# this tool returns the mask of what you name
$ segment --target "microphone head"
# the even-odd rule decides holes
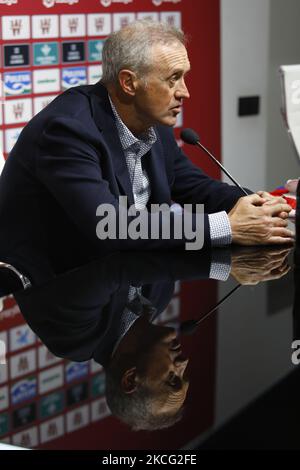
[[[197,320],[191,319],[193,320],[188,320],[181,323],[180,328],[180,333],[185,335],[189,335],[194,333],[198,326],[198,324]]]
[[[188,128],[181,130],[180,136],[183,141],[188,144],[195,145],[200,141],[200,139],[198,135],[193,129]]]

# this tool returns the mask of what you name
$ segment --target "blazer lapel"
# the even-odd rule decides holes
[[[149,203],[158,204],[166,203],[170,205],[171,201],[169,185],[165,169],[165,164],[164,160],[165,158],[162,145],[159,137],[157,132],[158,141],[152,146],[151,151],[143,157],[144,161],[144,165],[143,165],[147,172],[150,181],[151,187],[151,195]]]
[[[134,204],[134,199],[132,191],[132,187],[128,171],[124,152],[119,137],[113,114],[106,89],[101,84],[97,84],[94,88],[92,96],[92,103],[94,119],[97,126],[101,133],[103,143],[106,148],[107,154],[112,158],[116,178],[121,189],[121,194],[128,196],[128,204],[130,205]]]

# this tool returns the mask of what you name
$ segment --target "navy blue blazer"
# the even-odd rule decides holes
[[[61,261],[67,251],[85,260],[110,249],[115,250],[129,250],[175,249],[184,247],[186,239],[176,240],[171,235],[171,240],[117,240],[103,241],[96,237],[96,227],[100,219],[96,215],[96,208],[103,203],[109,203],[118,208],[118,196],[127,195],[129,206],[134,202],[129,175],[106,89],[99,83],[92,86],[82,86],[71,89],[60,95],[26,125],[8,158],[0,179],[0,258],[13,262],[15,254],[21,257],[33,247],[37,250],[50,252]],[[239,189],[210,178],[189,161],[177,145],[171,128],[157,125],[156,130],[158,138],[149,153],[143,157],[143,164],[147,169],[151,186],[151,198],[149,203],[205,203],[205,244],[210,245],[207,213],[224,210],[229,211],[242,195]]]

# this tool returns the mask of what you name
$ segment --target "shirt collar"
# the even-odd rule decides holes
[[[115,116],[117,128],[123,150],[127,150],[132,146],[138,143],[143,143],[150,147],[156,142],[157,138],[154,127],[150,127],[147,131],[139,136],[139,138],[135,137],[122,120],[119,115],[109,95],[108,95],[114,116]]]

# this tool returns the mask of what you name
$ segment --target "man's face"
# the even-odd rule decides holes
[[[184,358],[181,350],[181,346],[177,338],[174,328],[158,327],[162,329],[158,331],[157,339],[147,349],[140,359],[140,365],[142,366],[145,383],[153,392],[153,405],[158,413],[167,413],[180,408],[183,404],[185,400],[189,384],[188,380],[185,374],[186,368],[188,363],[188,359]]]
[[[159,44],[153,47],[152,52],[153,67],[145,78],[146,84],[143,80],[139,79],[135,102],[136,109],[139,120],[147,127],[157,124],[162,124],[173,127],[176,123],[176,118],[180,112],[184,98],[189,98],[189,93],[185,83],[185,75],[190,69],[190,65],[186,49],[181,43],[176,42],[169,45],[163,45]]]

